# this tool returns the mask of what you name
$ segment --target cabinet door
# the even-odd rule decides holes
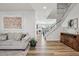
[[[77,40],[75,38],[73,41],[73,48],[78,51],[79,51],[79,45]]]
[[[71,36],[67,39],[69,39],[68,44],[70,47],[73,47],[73,42],[74,38]]]

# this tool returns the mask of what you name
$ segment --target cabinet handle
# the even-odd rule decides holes
[[[73,37],[76,38],[76,36]]]

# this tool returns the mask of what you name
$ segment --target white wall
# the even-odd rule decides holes
[[[60,26],[59,28],[49,34],[46,38],[47,41],[59,41],[60,39],[60,34],[62,31],[62,27]]]
[[[36,24],[52,24],[56,23],[56,19],[39,19],[41,20],[36,20]]]
[[[25,12],[20,11],[16,12],[18,11],[13,12],[15,11],[11,12],[0,12],[0,32],[22,32],[27,33],[28,32],[33,38],[35,35],[35,13],[33,11],[29,11]],[[22,17],[22,29],[6,29],[8,30],[4,29],[3,21],[3,17],[5,17],[6,16],[17,16],[18,18],[18,16]]]
[[[69,13],[67,17],[65,19],[64,23],[62,25],[64,33],[65,32],[72,33],[73,34],[77,32],[75,31],[78,31],[79,33],[79,30],[78,30],[79,28],[77,30],[76,30],[71,28],[67,28],[68,26],[68,21],[71,19],[78,18],[78,27],[79,27],[79,4],[76,4],[73,8]]]

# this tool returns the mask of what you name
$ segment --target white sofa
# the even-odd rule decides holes
[[[0,49],[26,49],[29,43],[30,37],[27,33],[24,37],[22,33],[7,33],[5,34],[0,34]]]

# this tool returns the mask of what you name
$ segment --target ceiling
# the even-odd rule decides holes
[[[46,19],[48,15],[49,15],[51,11],[53,11],[53,15],[55,15],[57,11],[57,4],[55,3],[0,3],[0,11],[35,11],[36,20],[37,19]],[[42,8],[45,7],[46,7],[46,9]]]
[[[51,11],[53,11],[53,15],[55,15],[57,11],[57,4],[55,3],[38,3],[34,4],[31,4],[36,13],[36,18],[40,20],[41,19],[46,19],[48,15],[49,15]],[[43,8],[46,7],[46,9]]]
[[[34,11],[35,12],[35,16],[37,20],[41,20],[39,19],[43,20],[48,18],[49,19],[60,19],[62,16],[63,18],[63,16],[66,12],[68,8],[70,5],[69,3],[0,3],[0,11]],[[45,8],[44,9],[44,7],[45,7]]]
[[[32,12],[33,9],[31,5],[27,3],[0,3],[0,11],[27,11],[31,10]]]

